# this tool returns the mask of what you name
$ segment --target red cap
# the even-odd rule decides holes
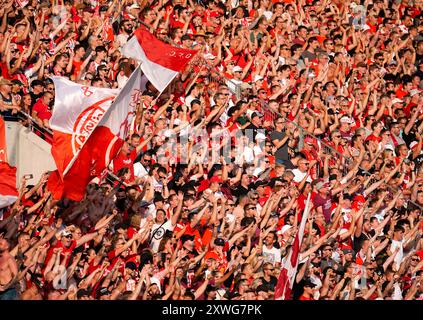
[[[217,176],[213,176],[210,180],[210,183],[222,183],[222,179],[221,178]]]
[[[214,11],[210,13],[210,17],[220,17],[221,16],[218,12]]]
[[[365,203],[365,199],[363,195],[356,195],[353,199],[354,202]]]
[[[304,143],[307,143],[314,144],[314,142],[313,138],[309,137],[307,137],[304,139]]]

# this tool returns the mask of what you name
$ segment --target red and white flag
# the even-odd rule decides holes
[[[16,186],[16,168],[10,166],[7,162],[6,138],[5,133],[5,124],[3,119],[0,115],[0,209],[8,206],[12,204],[17,200],[18,196],[18,192]]]
[[[121,91],[91,87],[85,87],[60,77],[52,77],[56,87],[56,99],[53,114],[50,123],[53,130],[53,142],[52,151],[58,170],[50,175],[48,185],[54,199],[67,198],[72,200],[79,201],[83,198],[87,184],[95,177],[99,176],[117,154],[127,136],[135,112],[135,108],[140,97],[141,73],[138,67]],[[112,102],[118,92],[116,99]]]
[[[7,162],[7,157],[6,142],[5,127],[5,123],[2,117],[0,115],[0,162]]]
[[[163,92],[180,71],[182,71],[192,58],[196,55],[197,51],[174,47],[158,39],[142,26],[134,32],[134,36],[122,47],[122,54],[130,58],[132,58],[141,62],[141,69],[145,75],[152,84],[159,92]]]
[[[283,259],[282,263],[282,267],[275,290],[274,297],[275,300],[291,300],[291,292],[295,279],[297,272],[298,263],[298,259],[300,252],[301,245],[304,233],[305,225],[307,221],[310,209],[309,205],[310,203],[310,195],[309,193],[300,226],[288,255]]]
[[[53,135],[52,154],[59,172],[61,176],[67,173],[84,145],[106,112],[110,107],[114,99],[119,94],[118,90],[93,87],[84,86],[73,82],[64,77],[51,77],[55,86],[56,97],[52,116],[50,120],[50,125],[53,130]]]
[[[20,8],[24,8],[29,2],[29,0],[15,0],[15,2],[16,6]]]

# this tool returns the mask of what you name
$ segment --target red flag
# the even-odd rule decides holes
[[[18,192],[16,186],[16,168],[11,166],[6,162],[0,162],[0,209],[8,206],[16,201],[18,197]]]
[[[179,72],[182,71],[192,58],[196,55],[197,51],[175,47],[164,42],[158,39],[143,27],[141,27],[134,32],[134,36],[123,46],[122,53],[126,56],[141,61],[141,69],[150,82],[156,87],[158,91],[163,92],[164,90]]]
[[[7,162],[7,155],[6,142],[5,127],[5,123],[2,117],[0,115],[0,162]]]
[[[294,283],[297,271],[298,262],[298,258],[304,233],[305,225],[307,221],[309,212],[310,195],[309,193],[307,200],[305,209],[302,218],[298,232],[295,238],[290,251],[288,255],[283,259],[282,263],[282,267],[275,290],[274,299],[277,300],[287,300],[291,299],[291,293],[292,287]]]

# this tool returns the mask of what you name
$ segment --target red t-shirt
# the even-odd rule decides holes
[[[74,240],[72,240],[71,244],[69,247],[65,247],[61,241],[62,240],[58,240],[55,246],[50,248],[47,253],[44,266],[45,265],[46,267],[53,254],[53,250],[56,248],[62,248],[61,255],[61,261],[64,256],[64,254],[68,252],[70,253],[67,258],[66,264],[64,265],[68,266],[70,259],[71,255],[73,251],[76,247],[77,246],[77,242]]]
[[[32,110],[37,112],[37,116],[42,120],[48,120],[51,118],[52,114],[48,106],[43,102],[42,98],[40,98],[34,105]]]
[[[137,156],[137,152],[134,148],[129,155],[127,155],[122,152],[119,153],[113,160],[113,166],[115,175],[120,169],[127,167],[128,168],[129,168],[131,176],[130,179],[131,181],[135,179],[134,176],[134,168],[133,163]]]

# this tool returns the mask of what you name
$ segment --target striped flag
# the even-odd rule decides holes
[[[15,3],[17,7],[22,8],[26,6],[29,2],[29,0],[15,0]]]
[[[304,233],[305,225],[308,219],[310,198],[311,194],[309,192],[307,199],[306,204],[300,225],[299,229],[293,243],[288,255],[283,259],[282,264],[282,269],[275,289],[274,300],[291,300],[291,292],[295,279],[297,271],[298,263],[298,258]]]
[[[170,83],[177,75],[181,71],[183,70],[192,58],[196,55],[197,51],[180,48],[175,47],[159,40],[144,27],[142,26],[134,32],[134,36],[122,47],[122,54],[141,62],[141,69],[146,77],[159,92],[163,92]]]

